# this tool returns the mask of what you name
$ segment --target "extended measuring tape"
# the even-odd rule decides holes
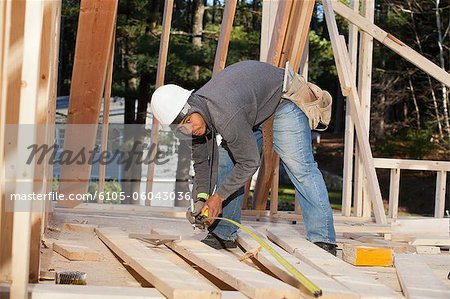
[[[226,218],[218,217],[208,217],[208,211],[206,210],[203,216],[207,216],[204,219],[205,221],[210,220],[223,220],[231,223],[235,225],[248,234],[264,248],[270,254],[291,274],[309,291],[313,294],[315,298],[322,296],[322,290],[315,284],[304,275],[297,269],[293,266],[268,244],[251,230],[239,223],[235,221]]]

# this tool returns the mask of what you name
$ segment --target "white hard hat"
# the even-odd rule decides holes
[[[154,117],[156,117],[161,124],[166,125],[172,124],[182,111],[186,113],[184,109],[191,94],[192,94],[193,90],[188,90],[176,85],[172,84],[168,84],[160,87],[156,89],[152,96],[151,103],[151,109],[153,113]]]

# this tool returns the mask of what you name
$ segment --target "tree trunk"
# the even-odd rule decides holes
[[[192,44],[196,49],[200,49],[202,46],[203,19],[205,9],[204,0],[193,0],[194,10],[193,16],[192,33]],[[195,82],[199,80],[199,74],[200,68],[197,64],[192,67],[192,78]]]

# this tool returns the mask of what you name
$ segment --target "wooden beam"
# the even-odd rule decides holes
[[[232,257],[210,247],[196,240],[180,240],[182,241],[165,244],[170,248],[214,276],[221,280],[250,298],[265,298],[269,299],[276,298],[298,298],[300,294],[299,290],[245,264]],[[153,228],[152,233],[173,234],[172,232],[165,231]]]
[[[421,237],[419,238],[414,238],[410,243],[411,245],[416,246],[450,246],[450,238],[448,237],[434,237],[436,238],[428,237]]]
[[[359,298],[359,295],[351,291],[330,277],[296,258],[277,246],[271,244],[271,247],[275,250],[292,265],[322,289],[323,294],[320,298]],[[283,281],[301,290],[303,295],[307,297],[312,295],[282,266],[281,266],[279,262],[264,249],[258,251],[260,245],[246,233],[240,233],[237,240],[240,245],[244,248],[246,252],[250,254],[263,265]],[[270,241],[266,238],[257,233],[264,240],[270,245]]]
[[[395,168],[405,170],[413,170],[434,171],[449,171],[450,167],[450,162],[446,161],[421,160],[396,159],[379,158],[374,158],[374,166],[377,168],[391,169]]]
[[[10,99],[20,99],[22,74],[24,45],[25,1],[2,1],[4,12],[4,19],[0,20],[3,25],[4,32],[3,37],[1,81],[0,79],[1,91],[2,123],[6,126],[0,126],[2,149],[1,154],[3,161],[1,175],[2,176],[1,185],[2,198],[15,191],[15,182],[5,184],[5,178],[15,179],[14,166],[17,163],[14,157],[17,147],[17,137],[7,136],[12,139],[7,141],[6,128],[10,124],[18,124],[19,118],[20,100],[7,100]],[[0,231],[0,237],[2,241],[2,246],[0,246],[0,281],[11,281],[11,275],[12,263],[11,265],[12,248],[13,222],[14,214],[11,208],[6,206],[6,201],[1,200]]]
[[[169,44],[170,36],[170,32],[172,17],[174,0],[166,0],[165,2],[163,18],[162,25],[162,32],[161,36],[158,60],[156,82],[156,89],[164,84],[164,80],[167,62]],[[153,188],[153,182],[155,169],[155,165],[154,161],[156,160],[157,149],[159,134],[159,122],[154,116],[152,119],[151,140],[151,144],[150,148],[153,149],[150,154],[150,161],[152,161],[148,164],[147,175],[147,193],[152,192]],[[147,199],[145,203],[146,207],[151,205],[151,200]]]
[[[379,27],[373,24],[367,19],[354,12],[344,4],[336,0],[332,0],[333,9],[340,15],[349,21],[354,24],[380,42],[425,72],[444,84],[450,87],[450,74],[402,42],[390,34],[386,32]]]
[[[396,168],[392,169],[391,168],[390,175],[389,200],[389,204],[388,215],[390,218],[394,218],[394,219],[398,217],[399,194],[400,182],[400,169]]]
[[[213,76],[223,70],[225,66],[226,62],[229,44],[232,28],[235,12],[236,10],[237,0],[229,0],[224,2],[225,7],[223,13],[221,26],[219,39],[214,62],[213,72]]]
[[[65,132],[64,150],[70,150],[77,153],[84,149],[92,150],[95,144],[99,119],[101,102],[105,84],[106,74],[117,11],[118,0],[82,0],[80,4],[80,14],[78,24],[77,37],[67,122],[68,125]],[[73,163],[70,165],[64,164],[61,168],[59,192],[66,195],[73,194],[87,194],[91,168],[90,163],[77,164]],[[58,201],[58,206],[65,207],[74,207],[82,202],[79,200]]]
[[[366,125],[366,130],[368,137],[370,132],[370,112],[371,98],[372,76],[373,44],[373,38],[365,32],[361,32],[359,58],[358,83],[358,89],[360,102],[364,121]],[[359,203],[362,215],[357,216],[370,217],[371,215],[371,195],[365,187],[366,183],[366,178],[359,152],[360,150],[358,144],[355,150],[355,187],[355,193],[354,191],[355,202]],[[367,0],[362,2],[362,15],[368,20],[373,23],[374,19],[375,4],[375,0]],[[356,72],[352,74],[356,76]]]
[[[58,80],[52,74],[53,65],[54,43],[58,41],[53,38],[55,34],[56,28],[57,1],[44,1],[44,11],[42,32],[41,39],[40,70],[39,79],[38,98],[36,106],[37,144],[47,144],[48,135],[48,119],[49,115],[48,111],[50,102],[51,92],[51,80]],[[31,229],[30,262],[29,276],[30,282],[37,283],[39,278],[40,266],[40,251],[41,239],[44,232],[43,227],[45,212],[46,201],[33,202],[33,210],[31,214]],[[35,175],[34,192],[43,194],[47,193],[47,174],[50,170],[50,165],[47,158],[43,163],[35,163]]]
[[[266,232],[269,239],[276,243],[285,250],[309,265],[329,276],[350,290],[362,296],[390,298],[397,298],[398,296],[394,291],[345,262],[323,250],[314,244],[308,241],[295,230],[283,227],[284,228],[268,228]]]
[[[417,298],[450,298],[450,289],[437,277],[433,271],[423,260],[420,256],[408,254],[395,254],[394,261],[396,270],[404,295],[408,298],[414,299]]]
[[[37,130],[35,126],[25,126],[25,124],[35,125],[38,121],[36,111],[39,100],[39,88],[41,49],[41,36],[43,28],[43,18],[44,6],[42,1],[28,1],[25,7],[25,21],[23,39],[23,66],[21,84],[19,115],[18,119],[19,125],[17,139],[17,147],[18,151],[25,148],[31,144],[35,144],[37,140]],[[31,213],[33,206],[31,202],[26,202],[18,206],[15,212],[13,224],[12,255],[12,263],[14,266],[11,271],[12,280],[11,287],[11,298],[28,298],[28,294],[27,290],[29,278],[31,225]],[[35,167],[34,163],[29,164],[25,164],[18,163],[16,167],[16,177],[17,181],[15,193],[31,194],[34,190],[34,179]],[[40,234],[40,226],[37,233]]]
[[[437,172],[436,188],[435,201],[435,209],[434,216],[439,218],[443,218],[444,217],[445,207],[446,189],[447,181],[447,172],[445,171],[441,171]]]
[[[195,299],[200,298],[220,298],[220,291],[213,286],[193,275],[183,268],[168,260],[163,254],[156,250],[145,245],[141,242],[135,239],[129,239],[128,234],[117,228],[97,228],[96,232],[99,238],[116,254],[140,275],[146,280],[153,285],[163,294],[169,298],[177,298],[186,299],[191,298]]]
[[[429,218],[421,217],[423,218],[407,219],[399,218],[392,222],[392,240],[409,241],[417,237],[449,237],[449,218]]]
[[[351,212],[352,198],[353,174],[353,165],[354,143],[354,124],[351,118],[349,98],[346,99],[345,120],[344,149],[343,181],[342,192],[342,205],[341,212],[343,216],[350,216]],[[357,74],[357,60],[358,38],[358,28],[352,24],[349,24],[349,45],[348,45],[353,74]],[[353,11],[360,13],[359,12],[359,0],[350,1]]]
[[[364,168],[367,177],[369,190],[374,208],[374,212],[377,223],[386,224],[387,222],[385,213],[380,189],[373,161],[373,158],[366,127],[362,114],[359,97],[356,86],[355,81],[351,80],[352,76],[349,72],[351,68],[348,55],[344,53],[342,47],[346,48],[339,36],[335,17],[330,0],[324,0],[323,2],[325,15],[328,29],[333,47],[333,51],[335,58],[339,76],[341,82],[350,82],[350,102],[352,109],[350,109],[357,135],[357,139]],[[345,86],[345,84],[340,84]]]
[[[102,134],[101,149],[100,151],[103,153],[107,150],[108,140],[109,122],[110,104],[112,84],[114,63],[115,41],[115,25],[114,30],[113,37],[111,41],[111,46],[109,57],[107,72],[107,76],[104,89],[103,106],[102,128],[101,133]],[[100,163],[99,169],[99,173],[98,190],[99,194],[104,191],[105,187],[106,167],[106,163]],[[99,204],[103,202],[103,197],[99,196],[98,200]]]

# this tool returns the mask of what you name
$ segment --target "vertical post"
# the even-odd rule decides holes
[[[81,0],[74,62],[67,122],[68,125],[65,132],[64,150],[78,152],[84,149],[93,149],[96,142],[101,103],[105,84],[111,41],[113,37],[114,27],[117,11],[118,0]],[[64,164],[61,168],[59,190],[60,194],[83,194],[87,193],[92,168],[89,163],[83,163],[79,165],[74,163],[70,165]],[[80,204],[81,200],[58,201],[58,206],[72,208]],[[84,125],[83,130],[79,129],[80,125]]]
[[[434,216],[438,218],[443,218],[444,216],[445,204],[446,184],[447,176],[447,172],[445,171],[438,171],[437,174],[436,186],[435,211]]]
[[[273,171],[273,178],[271,190],[270,199],[270,215],[276,214],[278,211],[278,202],[279,182],[279,159],[276,159]]]
[[[349,95],[350,97],[352,119],[355,124],[356,133],[358,138],[358,145],[361,149],[361,156],[368,180],[368,187],[373,196],[371,199],[373,200],[376,223],[386,224],[387,221],[378,180],[376,173],[371,149],[365,123],[362,115],[363,113],[360,105],[360,101],[355,82],[352,77],[350,60],[348,56],[344,37],[339,35],[335,15],[332,6],[332,0],[323,0],[324,12],[332,46],[342,90],[344,95]]]
[[[400,169],[398,168],[393,168],[390,172],[390,179],[389,200],[389,205],[388,216],[391,218],[396,219],[398,216],[399,193],[400,181]]]
[[[347,96],[346,100],[345,117],[344,151],[343,179],[342,200],[342,209],[341,211],[342,215],[347,217],[351,215],[352,193],[353,169],[354,138],[354,124],[351,118],[350,109],[351,109],[349,101],[351,101]],[[349,52],[352,69],[352,73],[355,77],[356,81],[358,38],[358,28],[350,22],[349,25]],[[359,0],[351,0],[351,6],[354,11],[359,12]],[[355,213],[358,214],[357,207],[355,204]]]
[[[14,166],[16,163],[14,156],[17,146],[17,137],[9,142],[5,141],[6,136],[5,127],[9,124],[18,124],[19,120],[18,114],[20,102],[22,72],[24,44],[23,45],[25,16],[25,1],[1,1],[4,6],[4,19],[0,19],[4,30],[2,54],[2,65],[0,85],[2,86],[1,91],[1,105],[4,110],[2,112],[2,121],[5,125],[0,126],[0,131],[2,135],[1,139],[3,143],[1,154],[3,161],[2,168],[0,172],[3,179],[0,181],[2,194],[0,233],[2,244],[0,247],[0,281],[11,281],[12,258],[12,242],[14,213],[6,208],[6,195],[15,191],[15,170]],[[4,182],[7,177],[11,180],[7,184]],[[7,99],[17,99],[13,101]]]
[[[237,2],[237,0],[229,0],[225,2],[225,7],[222,18],[220,34],[219,40],[215,56],[213,71],[213,75],[218,73],[224,69],[226,61],[232,28]]]
[[[165,72],[166,68],[168,51],[170,35],[170,31],[174,0],[166,0],[164,8],[162,31],[160,45],[158,61],[156,84],[156,88],[161,87],[164,83]],[[152,192],[155,167],[155,163],[154,163],[157,152],[158,139],[159,129],[159,122],[154,116],[152,121],[151,138],[151,143],[150,162],[148,166],[147,177],[147,193]],[[147,197],[146,204],[147,206],[151,206],[151,202]]]
[[[111,41],[111,45],[110,54],[108,65],[104,96],[103,107],[102,132],[101,151],[102,153],[107,150],[108,136],[109,123],[110,103],[113,71],[114,63],[115,39],[115,28],[114,30],[113,37]],[[98,190],[99,194],[104,191],[105,185],[106,167],[105,163],[100,163],[99,175]],[[99,196],[98,203],[103,203],[103,196]]]
[[[358,81],[358,87],[364,121],[366,125],[367,134],[369,135],[370,129],[370,116],[371,94],[372,69],[373,51],[373,38],[368,34],[362,31],[360,39],[360,47]],[[355,152],[355,200],[358,204],[358,211],[361,206],[362,214],[356,216],[371,217],[371,203],[370,196],[372,196],[365,187],[366,180],[360,155],[360,149],[357,145]],[[374,17],[375,1],[373,0],[362,1],[362,13],[364,17],[373,23]]]
[[[24,45],[23,65],[19,115],[19,124],[17,140],[17,149],[20,150],[36,142],[36,128],[32,129],[30,141],[30,127],[25,128],[23,124],[37,124],[36,111],[38,100],[39,70],[40,66],[41,36],[43,21],[43,1],[27,1],[25,9],[25,25],[23,41]],[[29,256],[31,231],[31,203],[25,203],[22,207],[26,211],[15,211],[13,224],[12,265],[12,281],[10,294],[11,298],[28,298],[28,287],[30,254]],[[16,185],[15,193],[26,193],[31,194],[34,190],[33,182],[34,178],[34,164],[24,165],[19,163],[17,166],[16,179],[22,183]]]

